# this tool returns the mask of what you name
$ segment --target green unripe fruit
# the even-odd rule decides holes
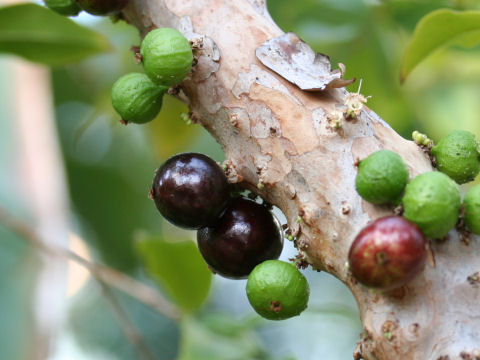
[[[192,65],[193,57],[192,49],[189,42],[178,30],[171,28],[161,28],[152,31],[147,34],[142,42],[140,51],[145,72],[154,82],[160,85],[169,87],[179,83],[185,78],[190,71]]]
[[[381,150],[372,154],[360,162],[356,179],[356,189],[360,196],[367,201],[374,204],[380,204],[397,203],[400,198],[408,180],[409,174],[408,167],[397,153],[389,150]]]
[[[478,147],[478,143],[475,135],[467,131],[456,130],[450,133],[432,148],[431,152],[435,157],[437,162],[436,166],[438,170],[446,174],[458,183],[461,184],[474,180],[480,170],[480,155]]]
[[[147,75],[140,73],[130,73],[123,76],[115,82],[112,88],[111,95],[112,105],[125,122],[145,123],[154,119],[158,114],[162,106],[162,96],[167,89],[154,84]]]
[[[458,185],[446,175],[440,172],[428,172],[419,175],[412,180],[406,187],[403,199],[404,212],[403,216],[409,220],[417,224],[427,237],[440,238],[444,236],[456,225],[459,215],[461,200]]]
[[[464,211],[465,209],[464,219],[467,226],[471,232],[476,234],[480,234],[480,185],[476,185],[468,191],[464,198]]]
[[[44,0],[45,5],[50,9],[62,15],[67,16],[76,16],[81,10],[80,8],[75,1],[76,0]]]
[[[82,9],[89,13],[93,15],[98,15],[102,16],[111,15],[120,11],[128,2],[128,0],[75,0]]]
[[[280,320],[299,315],[307,306],[309,297],[309,286],[307,280],[296,267],[295,265],[277,260],[268,260],[256,266],[249,276],[246,288],[247,296],[251,305],[258,314],[265,318],[272,320]]]

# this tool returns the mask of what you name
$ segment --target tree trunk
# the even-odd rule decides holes
[[[330,71],[328,58],[319,56],[314,59],[308,48],[293,34],[285,35],[268,15],[265,0],[132,0],[123,14],[124,18],[138,28],[143,35],[156,27],[176,27],[192,42],[197,63],[191,77],[182,82],[176,94],[190,106],[192,120],[204,126],[220,143],[226,155],[227,174],[232,182],[239,182],[282,210],[286,217],[301,258],[315,269],[328,271],[346,284],[357,299],[365,332],[353,356],[357,359],[414,360],[480,359],[480,286],[472,275],[480,270],[480,240],[472,238],[469,245],[460,241],[457,232],[451,231],[446,242],[431,241],[429,264],[415,280],[400,290],[388,294],[371,291],[356,283],[345,266],[350,245],[358,232],[371,220],[393,212],[393,208],[376,206],[363,202],[355,190],[356,161],[379,149],[389,149],[399,153],[408,165],[411,177],[432,169],[429,159],[413,142],[403,139],[372,111],[362,104],[362,97],[338,87],[349,83],[341,80],[341,74]]]

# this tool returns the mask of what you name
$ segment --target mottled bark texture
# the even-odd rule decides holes
[[[379,149],[390,149],[399,153],[408,164],[411,177],[432,169],[428,157],[413,143],[402,138],[367,107],[358,108],[357,96],[337,87],[344,85],[337,71],[331,74],[334,84],[316,86],[315,73],[323,71],[328,78],[330,64],[325,57],[309,57],[309,50],[292,35],[284,35],[268,14],[264,0],[133,0],[123,13],[125,19],[137,27],[142,35],[156,27],[175,27],[194,43],[197,62],[191,77],[182,82],[177,95],[186,101],[190,108],[193,120],[204,126],[221,145],[226,155],[229,179],[255,191],[284,212],[300,253],[313,268],[328,271],[346,284],[357,300],[365,331],[354,356],[358,359],[414,360],[480,359],[480,286],[471,276],[480,270],[480,240],[472,238],[469,245],[460,241],[457,233],[453,230],[446,241],[431,243],[430,261],[423,273],[407,286],[391,294],[383,294],[365,289],[352,279],[345,265],[349,247],[358,231],[371,220],[393,212],[392,208],[371,205],[361,200],[355,190],[356,161]],[[278,37],[278,56],[261,44]]]

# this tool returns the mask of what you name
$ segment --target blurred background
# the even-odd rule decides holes
[[[126,72],[141,71],[129,47],[141,43],[136,29],[123,22],[82,14],[73,20],[105,35],[112,45],[112,51],[69,66],[46,68],[0,53],[0,308],[2,315],[0,326],[0,360],[42,359],[63,360],[121,360],[147,358],[162,360],[328,359],[349,360],[362,331],[354,299],[344,285],[326,273],[304,270],[311,287],[310,307],[299,317],[280,322],[262,320],[251,309],[245,295],[245,281],[233,281],[211,275],[196,251],[195,232],[179,230],[162,220],[148,196],[154,170],[171,155],[186,151],[202,152],[219,161],[223,161],[223,154],[218,144],[199,126],[186,124],[181,118],[188,109],[175,99],[165,95],[163,109],[156,120],[145,126],[122,126],[110,103],[110,88],[114,81]],[[479,1],[472,0],[384,0],[271,0],[268,4],[273,18],[284,31],[294,31],[317,51],[329,55],[333,64],[341,62],[347,66],[346,77],[363,78],[361,93],[372,96],[368,105],[402,135],[408,138],[413,130],[425,132],[435,141],[454,129],[470,130],[480,137],[480,50],[451,47],[436,53],[416,68],[402,86],[399,82],[399,68],[405,47],[418,20],[436,8],[480,9]],[[180,319],[165,304],[159,312],[138,299],[139,294],[126,294],[115,286],[101,285],[83,266],[65,260],[70,255],[50,256],[40,248],[42,241],[49,246],[67,246],[87,260],[108,266],[111,282],[138,281],[156,290],[185,314]],[[297,254],[287,240],[281,258],[286,260]],[[13,217],[22,222],[7,226]],[[358,81],[348,90],[357,91]]]

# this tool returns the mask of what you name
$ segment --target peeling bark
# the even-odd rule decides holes
[[[297,85],[300,89],[308,91],[324,91],[333,88],[341,88],[353,83],[356,79],[348,80],[342,80],[343,73],[339,70],[331,71],[331,66],[329,57],[323,54],[315,54],[313,50],[296,35],[293,33],[287,33],[275,38],[268,40],[256,49],[256,56],[265,66],[274,71],[287,80]]]
[[[354,355],[355,359],[415,360],[480,359],[480,287],[475,280],[480,269],[480,240],[474,236],[468,245],[460,241],[457,233],[452,229],[446,242],[431,241],[431,263],[414,281],[400,290],[387,294],[370,291],[356,283],[345,266],[349,247],[357,233],[370,221],[393,212],[393,208],[376,206],[364,202],[355,191],[356,162],[379,149],[390,149],[400,154],[408,165],[411,177],[432,169],[429,159],[413,142],[403,139],[372,111],[366,107],[350,108],[353,96],[341,87],[319,92],[306,92],[268,68],[257,59],[256,52],[262,44],[284,34],[268,15],[264,0],[133,0],[124,12],[124,18],[138,28],[143,35],[155,27],[177,27],[194,44],[197,63],[191,77],[182,82],[179,96],[187,103],[195,117],[220,143],[224,151],[230,181],[238,181],[281,209],[285,215],[299,251],[313,268],[328,271],[346,284],[351,290],[357,301],[365,331]],[[354,116],[349,118],[344,116],[347,107]]]

